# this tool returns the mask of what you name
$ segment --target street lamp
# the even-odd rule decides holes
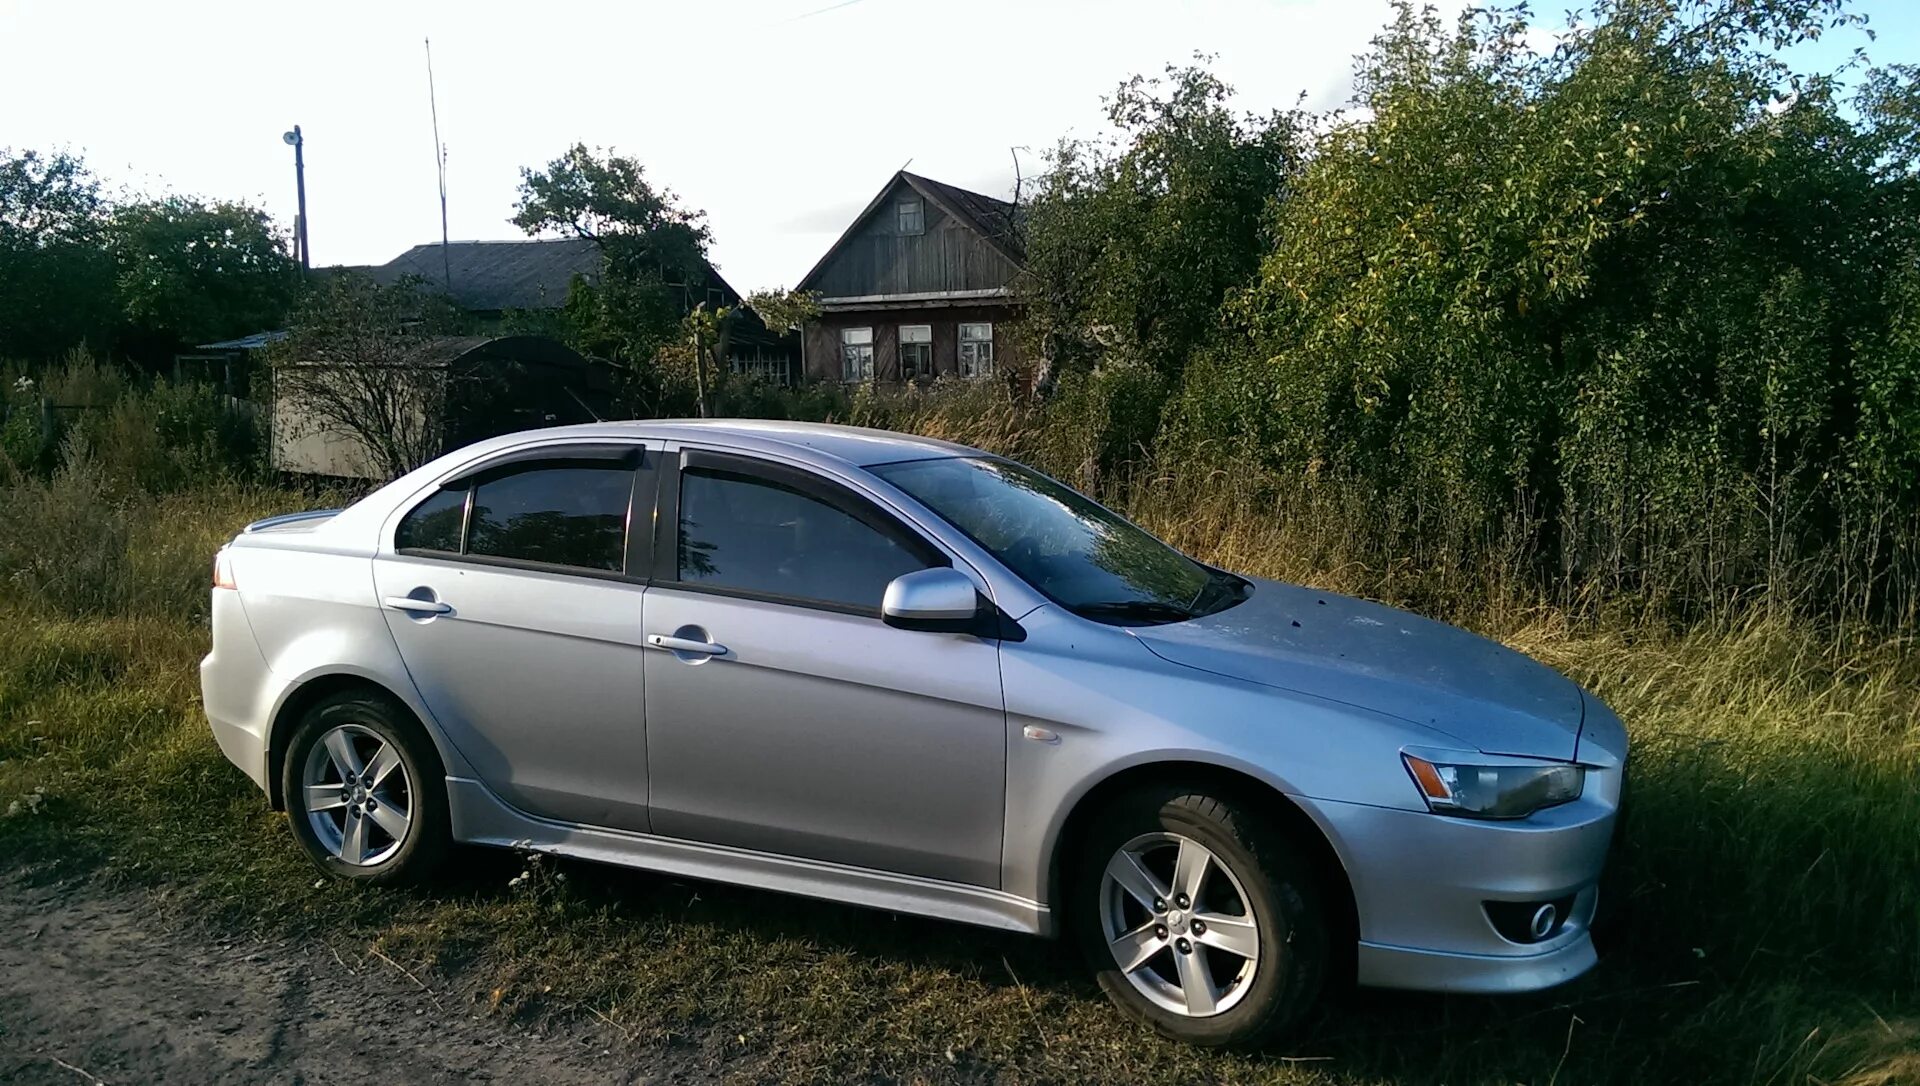
[[[310,257],[308,237],[303,153],[304,141],[300,126],[296,124],[292,129],[283,134],[283,142],[293,147],[295,152],[297,195],[297,212],[295,226],[295,239],[296,255],[304,272],[310,267]]]

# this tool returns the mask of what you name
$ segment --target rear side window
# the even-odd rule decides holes
[[[900,575],[928,565],[902,542],[833,505],[772,481],[694,468],[681,470],[677,564],[679,581],[878,612],[888,582]]]
[[[633,473],[629,468],[569,466],[531,469],[476,483],[468,526],[466,553],[618,573],[624,566],[628,512],[632,494]]]
[[[395,547],[402,550],[423,550],[459,554],[461,547],[465,509],[468,490],[463,486],[457,489],[440,491],[410,511],[396,529]]]

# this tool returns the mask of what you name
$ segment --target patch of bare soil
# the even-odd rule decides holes
[[[0,1081],[15,1086],[170,1083],[430,1084],[475,1082],[636,1084],[704,1081],[701,1074],[670,1053],[635,1052],[608,1026],[535,1027],[478,1017],[465,1001],[376,957],[342,957],[319,940],[226,939],[157,917],[142,894],[80,885],[32,886],[14,877],[0,877]]]

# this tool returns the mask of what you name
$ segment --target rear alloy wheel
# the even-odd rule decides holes
[[[349,866],[374,867],[397,854],[410,835],[415,788],[394,745],[362,725],[342,724],[327,730],[311,748],[302,775],[305,807],[310,828],[329,854]]]
[[[1077,916],[1084,951],[1104,990],[1120,1007],[1165,1034],[1190,1043],[1216,1045],[1258,1042],[1295,1024],[1317,996],[1326,961],[1326,934],[1307,869],[1276,829],[1234,802],[1192,788],[1162,787],[1125,795],[1097,820],[1082,855]]]
[[[307,712],[290,745],[283,774],[288,816],[297,838],[323,870],[338,877],[384,883],[416,881],[428,874],[450,848],[443,771],[431,743],[411,717],[384,699],[362,694],[345,694],[321,701]]]

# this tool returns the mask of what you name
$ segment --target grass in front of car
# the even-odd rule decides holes
[[[1587,683],[1618,710],[1634,732],[1634,810],[1621,860],[1626,909],[1598,974],[1553,993],[1501,1000],[1364,993],[1336,1001],[1305,1035],[1269,1053],[1211,1053],[1160,1041],[1118,1017],[1059,944],[787,897],[493,853],[466,853],[441,887],[417,893],[323,885],[259,794],[219,756],[197,708],[197,665],[205,629],[177,617],[62,619],[19,605],[0,612],[0,811],[0,853],[11,864],[148,885],[180,914],[220,925],[312,934],[348,954],[374,948],[441,989],[498,1013],[604,1015],[639,1042],[695,1045],[720,1069],[748,1080],[1001,1078],[1014,1081],[1364,1083],[1826,1082],[1865,1086],[1920,1080],[1920,702],[1913,662],[1900,646],[1827,642],[1779,623],[1662,636],[1635,629],[1575,632],[1546,614],[1484,616],[1505,639]]]

